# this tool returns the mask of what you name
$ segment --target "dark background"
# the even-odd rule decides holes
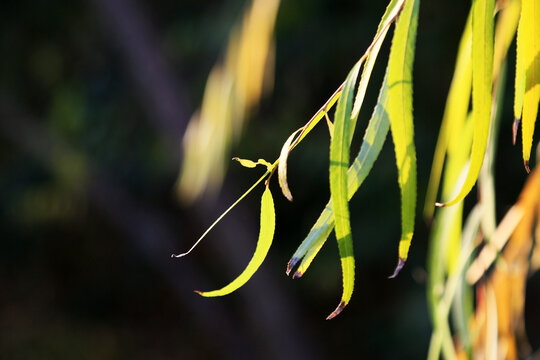
[[[341,293],[341,274],[337,247],[333,235],[302,279],[293,281],[284,274],[287,261],[313,224],[328,198],[328,130],[322,125],[290,156],[288,180],[296,201],[288,203],[272,183],[277,213],[277,227],[273,247],[259,272],[244,287],[224,298],[205,299],[191,291],[217,289],[233,279],[248,263],[257,238],[261,188],[235,209],[188,258],[170,259],[170,253],[186,250],[217,216],[260,176],[260,171],[231,166],[220,196],[185,207],[174,196],[174,183],[179,170],[181,136],[192,113],[199,107],[207,75],[224,49],[232,24],[241,17],[246,1],[140,0],[39,1],[2,1],[0,19],[0,359],[116,359],[287,358],[306,359],[345,358],[416,359],[425,357],[431,332],[425,296],[425,262],[429,228],[419,215],[409,261],[397,279],[387,280],[395,265],[400,228],[400,205],[394,156],[390,136],[371,173],[351,204],[357,271],[355,292],[349,306],[334,321],[323,320],[337,306]],[[382,1],[296,1],[283,1],[277,18],[275,87],[273,93],[262,101],[232,154],[243,158],[275,160],[287,135],[307,121],[340,84],[371,41],[386,4]],[[421,2],[415,69],[415,124],[418,165],[418,208],[422,207],[431,161],[455,60],[455,54],[470,2]],[[499,219],[515,200],[525,180],[520,147],[511,148],[512,81],[508,82],[496,168],[497,208]],[[388,53],[390,33],[379,59],[359,121],[358,140],[375,103]],[[538,348],[538,329],[530,334],[533,345]],[[507,78],[513,79],[512,59]],[[474,192],[466,204],[474,202]]]

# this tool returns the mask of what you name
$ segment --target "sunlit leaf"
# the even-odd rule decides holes
[[[349,302],[354,288],[354,258],[351,228],[349,214],[347,184],[347,172],[349,165],[350,139],[352,127],[351,120],[352,103],[356,81],[359,71],[359,63],[357,63],[350,72],[345,83],[342,95],[338,102],[335,115],[333,136],[331,141],[330,150],[330,191],[333,204],[335,219],[335,230],[341,259],[343,283],[343,292],[341,300],[335,311],[326,318],[331,319],[338,315]]]
[[[494,80],[497,78],[503,63],[506,58],[508,49],[516,33],[517,27],[519,22],[521,5],[521,0],[510,0],[505,2],[505,7],[500,10],[495,28],[494,53],[493,76]]]
[[[520,18],[517,34],[516,49],[516,60],[515,83],[514,110],[514,145],[515,143],[519,124],[521,120],[523,107],[523,100],[525,92],[525,52],[529,44],[525,43],[526,34],[524,32],[524,27],[525,23],[520,15]],[[523,13],[523,6],[522,11]]]
[[[439,206],[451,206],[463,200],[469,193],[476,182],[481,169],[484,158],[489,133],[491,112],[492,80],[493,58],[493,19],[495,0],[474,0],[472,12],[472,62],[473,66],[472,77],[472,94],[473,104],[472,108],[474,123],[475,124],[469,172],[460,192],[453,200],[444,204],[436,204]]]
[[[275,212],[273,199],[269,188],[266,187],[262,197],[261,205],[260,228],[259,237],[254,255],[245,269],[236,279],[221,289],[207,292],[195,291],[204,297],[213,297],[226,295],[234,291],[245,284],[250,279],[260,266],[264,260],[270,248],[273,239],[275,227]]]
[[[386,76],[381,88],[377,105],[376,105],[372,116],[366,129],[360,151],[348,171],[348,199],[350,200],[359,188],[371,170],[374,163],[378,157],[385,141],[389,128],[389,120],[386,110],[388,99],[388,90]],[[334,219],[331,199],[327,204],[313,227],[307,236],[293,255],[287,267],[287,274],[289,274],[296,264],[302,259],[302,261],[293,276],[293,278],[301,277],[305,272],[327,239],[334,227]]]
[[[414,231],[416,204],[416,154],[414,142],[414,130],[412,108],[412,73],[418,16],[419,1],[407,1],[397,22],[388,64],[388,72],[389,102],[387,110],[389,115],[398,172],[398,181],[401,191],[401,204],[402,232],[399,247],[399,261],[392,277],[396,276],[399,271],[403,266],[407,258]]]
[[[472,39],[471,22],[472,12],[468,17],[467,22],[460,41],[454,74],[448,95],[438,140],[436,146],[425,200],[424,213],[424,217],[429,220],[432,218],[446,153],[451,154],[461,150],[464,147],[458,134],[460,135],[468,110],[470,99],[472,77],[471,46]],[[445,170],[445,174],[449,171]]]
[[[518,42],[518,49],[523,55],[522,64],[525,78],[524,85],[523,108],[521,124],[522,124],[522,147],[524,164],[527,172],[530,172],[529,163],[535,125],[540,97],[540,2],[537,0],[523,0],[519,27]]]

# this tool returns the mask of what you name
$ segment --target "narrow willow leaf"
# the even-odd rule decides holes
[[[525,64],[525,50],[529,45],[525,41],[526,36],[524,27],[525,23],[523,20],[523,16],[520,17],[517,33],[516,50],[516,60],[515,83],[514,112],[514,145],[517,132],[517,129],[521,120],[523,105],[523,100],[525,92],[525,71],[526,73]],[[523,6],[522,8],[522,14],[523,12]]]
[[[303,129],[299,129],[290,135],[282,147],[279,159],[278,172],[278,178],[279,184],[282,190],[283,195],[290,201],[293,201],[292,195],[288,185],[287,176],[287,164],[288,156],[290,152],[292,143],[297,133]]]
[[[224,287],[218,290],[206,292],[194,291],[205,297],[214,297],[226,295],[231,293],[245,284],[250,279],[260,266],[264,260],[271,246],[274,234],[275,226],[275,210],[272,195],[268,187],[266,187],[262,197],[261,206],[260,229],[259,237],[254,255],[245,269],[236,279]]]
[[[540,97],[540,1],[536,0],[523,0],[520,23],[520,34],[522,41],[520,48],[523,53],[523,70],[525,75],[522,118],[521,122],[522,130],[522,148],[524,164],[527,172],[530,172],[529,165],[530,156],[536,119]]]
[[[349,302],[354,288],[354,257],[348,203],[347,180],[347,172],[349,165],[350,137],[352,124],[351,123],[351,115],[355,84],[359,71],[360,63],[357,63],[350,72],[343,88],[343,92],[336,109],[334,124],[334,131],[330,147],[330,187],[331,197],[334,206],[335,220],[335,230],[341,259],[343,283],[343,292],[341,300],[337,308],[327,318],[327,320],[331,319],[338,315]]]
[[[493,58],[493,26],[494,0],[473,0],[472,29],[472,60],[473,66],[472,79],[473,118],[475,124],[469,172],[461,190],[457,197],[445,204],[437,203],[437,206],[450,206],[459,202],[465,198],[475,184],[482,166],[488,139],[490,124]]]
[[[418,17],[419,1],[407,1],[397,22],[388,64],[388,70],[389,102],[387,111],[389,115],[398,171],[398,181],[401,191],[401,204],[402,232],[399,245],[399,258],[397,267],[391,277],[395,277],[400,271],[408,257],[408,252],[412,239],[414,230],[416,203],[416,154],[414,142],[414,131],[412,107],[412,73]]]
[[[348,171],[348,201],[352,198],[370,172],[375,161],[378,157],[385,141],[389,128],[389,120],[386,110],[388,99],[387,75],[385,77],[381,87],[377,104],[374,109],[372,116],[366,129],[360,151]],[[313,227],[307,236],[293,255],[287,266],[287,275],[301,259],[302,261],[292,278],[298,278],[303,275],[327,239],[334,227],[334,218],[331,199],[327,204]]]
[[[519,23],[521,4],[521,0],[511,0],[506,2],[505,6],[499,13],[495,30],[494,54],[493,77],[494,81],[498,76],[505,59],[510,45],[516,33],[518,23]]]
[[[471,52],[472,33],[471,28],[471,24],[472,12],[467,19],[465,28],[460,41],[454,74],[450,87],[447,100],[440,131],[436,146],[425,200],[424,211],[424,216],[426,220],[431,220],[433,213],[446,153],[451,153],[463,147],[460,141],[459,141],[462,127],[467,115],[470,99],[472,75]],[[457,146],[452,144],[457,142]],[[452,142],[452,139],[458,140]]]
[[[404,0],[392,0],[387,7],[378,26],[376,34],[372,45],[372,49],[366,59],[358,87],[352,112],[352,118],[356,119],[360,111],[365,95],[372,71],[380,49],[383,43],[389,28],[390,23],[394,20],[404,4]]]

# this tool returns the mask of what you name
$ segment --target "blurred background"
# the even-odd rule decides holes
[[[38,0],[5,1],[0,8],[0,359],[200,359],[204,358],[297,359],[348,358],[417,359],[425,357],[431,330],[425,296],[425,260],[429,227],[419,216],[408,263],[396,280],[386,280],[395,267],[400,229],[399,191],[393,150],[390,138],[366,181],[351,203],[357,270],[355,295],[343,314],[331,321],[323,320],[337,306],[341,293],[341,273],[337,246],[333,234],[303,278],[295,281],[285,275],[286,262],[311,228],[328,198],[328,131],[323,123],[289,157],[289,183],[296,201],[289,203],[272,182],[278,222],[273,247],[261,268],[245,286],[227,297],[206,299],[192,291],[218,289],[236,277],[249,261],[257,241],[261,187],[245,200],[187,258],[171,259],[170,254],[187,250],[201,233],[264,172],[260,169],[246,169],[231,163],[222,188],[215,197],[206,196],[188,205],[179,201],[175,188],[182,161],[182,139],[192,115],[200,106],[209,72],[226,50],[230,31],[248,6],[248,1]],[[305,123],[344,80],[349,70],[370,43],[387,3],[376,1],[296,1],[282,1],[276,18],[274,86],[252,111],[240,138],[230,148],[232,156],[273,161],[290,133]],[[470,3],[424,1],[421,5],[415,65],[415,125],[418,162],[418,208],[422,206],[433,153],[460,38]],[[508,83],[496,169],[497,213],[500,219],[515,201],[526,178],[519,147],[511,147],[513,82]],[[386,64],[391,34],[382,48],[358,123],[357,138],[361,138],[375,101]],[[539,286],[529,286],[525,316],[533,349],[540,348],[540,314],[534,304],[540,300]],[[509,64],[508,80],[513,78],[513,64]],[[356,152],[361,142],[357,139],[352,146]]]

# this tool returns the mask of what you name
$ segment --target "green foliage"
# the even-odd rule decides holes
[[[221,289],[207,292],[195,291],[204,297],[213,297],[226,295],[234,291],[245,284],[250,279],[260,266],[264,260],[271,246],[275,229],[275,211],[273,198],[270,190],[267,186],[263,193],[261,202],[260,231],[256,249],[254,255],[245,269],[236,279]]]
[[[365,53],[355,65],[345,81],[305,126],[292,133],[284,143],[278,160],[271,165],[260,160],[256,163],[252,161],[234,158],[246,167],[254,167],[259,163],[267,166],[268,172],[212,225],[186,254],[191,251],[217,222],[259,183],[268,176],[267,183],[277,167],[279,184],[285,197],[292,202],[292,195],[287,183],[287,160],[289,154],[325,116],[329,125],[331,138],[330,155],[330,187],[331,199],[308,236],[296,251],[287,268],[288,275],[299,260],[304,258],[293,278],[297,278],[303,274],[335,227],[342,265],[343,281],[343,294],[340,303],[328,320],[339,314],[351,299],[354,287],[354,256],[348,203],[371,169],[384,143],[388,129],[392,127],[399,175],[398,182],[402,191],[402,234],[399,247],[399,261],[393,276],[396,276],[405,263],[414,231],[416,196],[416,162],[412,110],[412,71],[419,1],[392,0],[388,6],[382,18],[373,41]],[[398,18],[385,78],[373,115],[368,126],[360,152],[350,169],[350,147],[357,119],[377,56],[390,26]],[[209,293],[213,296],[224,295],[246,282],[253,273],[247,269],[243,274],[224,289]],[[333,124],[328,118],[328,112],[337,101],[337,106]],[[361,65],[364,65],[358,88],[354,94]],[[251,270],[256,269],[251,263],[247,266]]]
[[[428,265],[429,277],[428,296],[434,329],[428,357],[437,359],[441,351],[445,358],[455,358],[459,352],[470,352],[475,344],[467,324],[473,316],[472,287],[463,281],[474,246],[474,238],[481,232],[487,239],[497,236],[494,202],[493,164],[504,85],[506,57],[520,17],[518,39],[515,108],[516,118],[523,113],[524,160],[527,167],[540,94],[538,58],[538,7],[534,0],[523,0],[521,11],[518,0],[510,0],[497,9],[494,0],[474,0],[459,46],[454,75],[449,92],[430,177],[424,209],[425,218],[431,221],[435,205],[442,207],[435,214]],[[383,15],[372,43],[351,70],[345,81],[305,125],[291,134],[283,145],[278,159],[272,165],[262,160],[255,162],[234,158],[247,168],[260,164],[267,165],[267,171],[228,211],[265,179],[266,187],[261,214],[261,234],[254,257],[240,277],[221,290],[200,294],[206,296],[216,296],[228,294],[246,282],[261,264],[271,244],[271,235],[263,238],[264,233],[273,233],[273,228],[263,224],[263,217],[268,216],[273,223],[274,215],[265,204],[265,196],[271,197],[268,186],[271,177],[277,169],[279,184],[284,195],[291,202],[293,198],[287,180],[287,163],[289,154],[325,116],[330,131],[330,199],[316,222],[287,265],[288,276],[296,268],[292,278],[299,278],[304,274],[332,232],[336,235],[342,267],[343,292],[340,303],[327,319],[336,317],[351,300],[355,279],[355,260],[349,209],[349,202],[370,172],[384,144],[388,131],[392,132],[401,198],[401,234],[398,251],[398,263],[392,277],[397,276],[407,260],[415,228],[417,189],[416,148],[414,142],[413,101],[413,69],[419,8],[419,0],[391,0]],[[350,146],[374,65],[390,25],[396,23],[385,75],[373,113],[365,132],[359,153],[350,167]],[[463,201],[478,181],[481,200],[470,214],[463,229]],[[453,305],[456,309],[453,314],[460,345],[455,347],[448,318]],[[435,203],[442,178],[442,203]],[[337,102],[333,123],[328,113]],[[490,292],[488,303],[497,296]],[[534,46],[526,47],[524,42],[531,42]],[[494,16],[498,10],[496,30]],[[363,70],[357,85],[358,76],[363,65]],[[468,111],[472,96],[472,109]]]

